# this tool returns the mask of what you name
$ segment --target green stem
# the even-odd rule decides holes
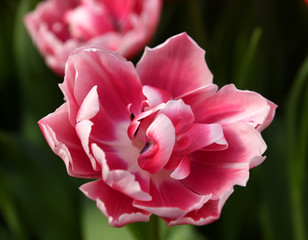
[[[150,221],[151,225],[152,239],[155,240],[160,240],[159,227],[159,220],[157,216],[153,215],[152,215],[151,219],[151,223]]]

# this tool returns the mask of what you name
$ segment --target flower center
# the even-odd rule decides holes
[[[140,155],[138,159],[138,163],[141,168],[153,174],[164,168],[168,170],[174,170],[177,166],[183,157],[183,154],[177,152],[176,149],[180,145],[187,144],[186,140],[182,139],[184,133],[192,127],[194,119],[193,114],[189,106],[185,104],[182,100],[171,100],[166,103],[162,103],[135,116],[131,113],[131,123],[128,129],[128,134],[134,146],[139,149]]]

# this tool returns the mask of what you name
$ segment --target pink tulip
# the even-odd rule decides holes
[[[80,178],[98,179],[80,186],[81,191],[88,197],[96,201],[98,207],[106,216],[112,226],[118,227],[135,221],[148,221],[150,214],[157,215],[166,221],[169,226],[181,224],[205,225],[219,218],[223,205],[232,192],[234,185],[245,186],[249,176],[249,169],[258,165],[266,158],[262,155],[266,149],[266,145],[259,133],[270,124],[274,117],[276,105],[255,92],[238,90],[231,84],[219,89],[212,81],[212,75],[204,59],[205,52],[188,36],[184,33],[171,38],[161,45],[153,49],[147,48],[143,56],[136,67],[118,54],[105,49],[93,48],[78,49],[68,59],[65,78],[60,87],[65,97],[65,103],[54,112],[39,121],[40,128],[52,150],[64,160],[69,175]]]
[[[25,25],[39,51],[45,58],[47,65],[57,73],[63,76],[65,64],[69,55],[75,48],[87,45],[94,45],[116,51],[125,57],[130,58],[143,48],[153,35],[159,20],[161,8],[161,0],[56,0],[49,0],[39,3],[34,11],[25,16]]]

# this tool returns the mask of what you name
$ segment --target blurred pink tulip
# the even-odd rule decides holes
[[[263,154],[267,147],[259,133],[270,124],[274,117],[276,105],[255,92],[238,90],[231,84],[219,89],[212,81],[212,75],[204,59],[205,52],[188,36],[184,33],[175,36],[153,49],[147,48],[143,56],[135,68],[133,64],[114,52],[105,49],[93,48],[78,49],[68,59],[65,78],[60,87],[65,97],[65,103],[54,112],[39,121],[40,128],[52,150],[65,161],[69,175],[80,178],[97,179],[84,184],[81,188],[85,195],[97,202],[97,206],[106,216],[112,226],[118,227],[135,221],[148,221],[151,214],[161,217],[169,226],[181,224],[205,225],[219,218],[223,205],[232,192],[234,185],[245,186],[249,176],[249,169],[258,165],[265,159]]]
[[[57,73],[63,76],[65,63],[69,55],[75,48],[87,45],[94,45],[115,51],[128,58],[132,57],[146,45],[154,33],[159,20],[161,9],[161,0],[71,0],[50,0],[39,3],[34,11],[26,15],[24,20],[25,25],[40,53],[45,57],[47,65]]]

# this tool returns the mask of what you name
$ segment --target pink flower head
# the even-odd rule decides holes
[[[264,160],[263,154],[266,148],[260,132],[270,124],[274,117],[276,105],[254,92],[237,90],[234,85],[228,85],[220,89],[212,82],[212,76],[204,59],[205,52],[188,36],[184,33],[171,38],[161,45],[152,49],[146,48],[145,53],[136,67],[116,53],[105,49],[91,48],[78,49],[68,59],[65,78],[60,87],[65,97],[65,103],[54,112],[39,121],[39,125],[51,149],[64,160],[69,174],[75,177],[97,179],[81,186],[81,191],[91,199],[95,200],[99,209],[105,214],[112,226],[119,226],[138,221],[148,221],[150,214],[157,215],[166,221],[168,225],[189,224],[200,225],[207,224],[217,219],[226,200],[233,191],[233,185],[245,186],[249,176],[249,169],[258,165]]]
[[[37,8],[32,12],[25,16],[25,25],[33,40],[40,52],[45,58],[47,65],[57,73],[63,76],[65,64],[70,53],[77,47],[88,45],[94,45],[116,51],[125,57],[129,58],[135,55],[138,51],[142,49],[152,36],[158,23],[161,9],[161,0],[56,0],[48,0],[38,4]]]

